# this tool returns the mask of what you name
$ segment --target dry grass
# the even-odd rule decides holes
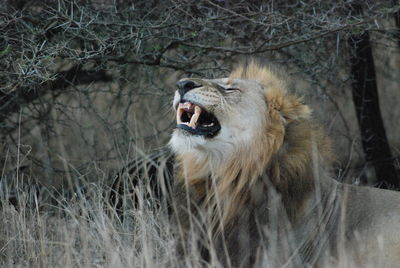
[[[86,182],[92,180],[83,176],[79,178],[80,184],[72,191],[60,192],[54,189],[35,187],[23,183],[24,174],[3,174],[0,191],[1,197],[0,236],[0,267],[175,267],[179,266],[188,267],[221,267],[214,257],[211,264],[206,264],[202,261],[198,250],[195,248],[184,261],[176,252],[175,247],[178,237],[173,234],[169,218],[163,207],[156,207],[151,199],[143,199],[144,187],[138,187],[139,199],[139,208],[133,208],[131,199],[124,200],[124,222],[119,219],[115,210],[108,202],[108,197],[110,190],[105,179],[101,180],[97,183]],[[272,222],[268,231],[273,241],[268,250],[263,252],[262,262],[257,266],[266,267],[277,267],[275,261],[277,256],[282,254],[282,249],[278,240],[274,240],[274,233],[273,228],[287,224],[284,222]],[[339,258],[327,257],[325,267],[355,267],[354,259],[339,249]],[[292,256],[282,267],[299,267],[297,256]],[[17,197],[17,204],[12,205],[8,200],[13,196]],[[371,267],[375,267],[379,260],[371,260]],[[18,187],[9,183],[19,181]],[[215,251],[210,247],[211,252]]]
[[[15,189],[12,194],[18,196],[18,203],[15,207],[7,201],[11,193],[4,191],[6,185],[2,184],[0,228],[0,266],[5,267],[121,267],[162,267],[168,262],[173,261],[174,251],[174,241],[170,234],[168,223],[164,214],[150,206],[143,207],[139,210],[130,209],[125,211],[125,221],[121,222],[112,208],[108,205],[107,196],[108,188],[100,183],[81,185],[86,189],[85,193],[77,189],[73,194],[66,192],[61,193],[51,189],[41,189],[39,192],[22,187]]]

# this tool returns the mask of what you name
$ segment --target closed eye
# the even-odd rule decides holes
[[[215,83],[215,87],[219,89],[219,90],[223,92],[227,92],[242,91],[239,88],[235,87],[226,87],[222,85],[216,84]]]
[[[239,88],[231,87],[229,88],[225,88],[225,91],[240,91],[240,89]]]

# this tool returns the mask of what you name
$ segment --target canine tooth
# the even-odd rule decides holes
[[[181,117],[183,113],[183,109],[178,108],[177,113],[177,114],[176,118],[177,124],[181,124],[182,123],[181,118]]]
[[[200,115],[201,111],[201,108],[200,107],[196,105],[195,108],[195,114],[196,114]]]
[[[190,121],[189,126],[194,129],[196,128],[197,116],[195,115],[193,115]]]
[[[194,113],[191,118],[189,125],[192,128],[196,128],[196,124],[199,117],[201,113],[201,108],[199,106],[195,106],[194,111]]]

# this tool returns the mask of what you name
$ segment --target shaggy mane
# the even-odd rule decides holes
[[[223,225],[227,224],[244,205],[248,206],[249,202],[257,202],[258,194],[265,195],[267,191],[259,190],[260,185],[272,185],[280,192],[288,194],[281,196],[292,196],[294,200],[282,200],[290,208],[287,212],[289,217],[295,217],[296,206],[302,206],[295,201],[301,200],[314,186],[315,167],[324,172],[330,164],[333,159],[330,148],[330,142],[321,129],[310,121],[311,112],[308,106],[304,105],[301,99],[288,94],[286,82],[279,78],[270,69],[251,62],[250,64],[238,67],[231,74],[229,78],[234,79],[254,80],[260,83],[264,88],[264,92],[267,114],[258,114],[265,117],[265,124],[250,144],[238,144],[235,152],[231,157],[215,170],[207,170],[208,164],[213,161],[211,153],[208,157],[199,158],[195,155],[187,154],[177,155],[177,159],[180,164],[180,178],[185,180],[194,190],[196,197],[205,207],[214,209],[214,217],[222,218]],[[289,189],[296,189],[296,193],[288,193]],[[212,183],[202,175],[211,177]],[[287,188],[289,184],[299,186]],[[219,219],[213,219],[215,223]]]

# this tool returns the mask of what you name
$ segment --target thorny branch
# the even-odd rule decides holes
[[[382,26],[377,21],[387,19],[399,12],[400,6],[382,1],[363,1],[364,14],[352,14],[347,7],[348,1],[291,0],[263,1],[166,0],[134,1],[111,0],[57,1],[0,0],[0,138],[9,135],[17,126],[14,114],[24,110],[21,125],[32,120],[52,134],[52,122],[45,121],[43,115],[49,119],[57,108],[64,117],[69,115],[66,111],[78,109],[64,100],[55,100],[60,96],[72,93],[89,100],[85,112],[104,112],[103,118],[109,118],[113,114],[118,114],[116,107],[120,107],[123,100],[129,100],[124,107],[124,118],[105,128],[115,137],[115,147],[122,140],[115,132],[125,134],[129,143],[135,135],[128,126],[129,115],[140,116],[132,112],[132,107],[141,102],[142,96],[155,96],[160,99],[169,94],[162,84],[169,76],[178,74],[213,76],[225,74],[231,65],[245,56],[265,57],[279,63],[283,62],[297,68],[301,67],[312,83],[321,84],[326,83],[341,89],[347,81],[337,81],[338,73],[346,67],[345,40],[351,35],[374,31],[398,41],[394,30]],[[109,83],[109,89],[102,89],[113,96],[104,109],[93,109],[93,98],[102,92],[96,87],[83,90],[82,85],[94,85],[98,82]],[[73,124],[84,132],[81,122],[65,122],[57,117],[58,122],[66,126]],[[164,126],[158,130],[153,130],[158,134],[169,126]],[[50,134],[43,133],[43,140],[50,139]],[[94,141],[88,140],[91,148],[95,148]],[[150,107],[146,115],[153,113]],[[26,126],[26,132],[32,131]],[[98,156],[97,150],[93,155]]]

